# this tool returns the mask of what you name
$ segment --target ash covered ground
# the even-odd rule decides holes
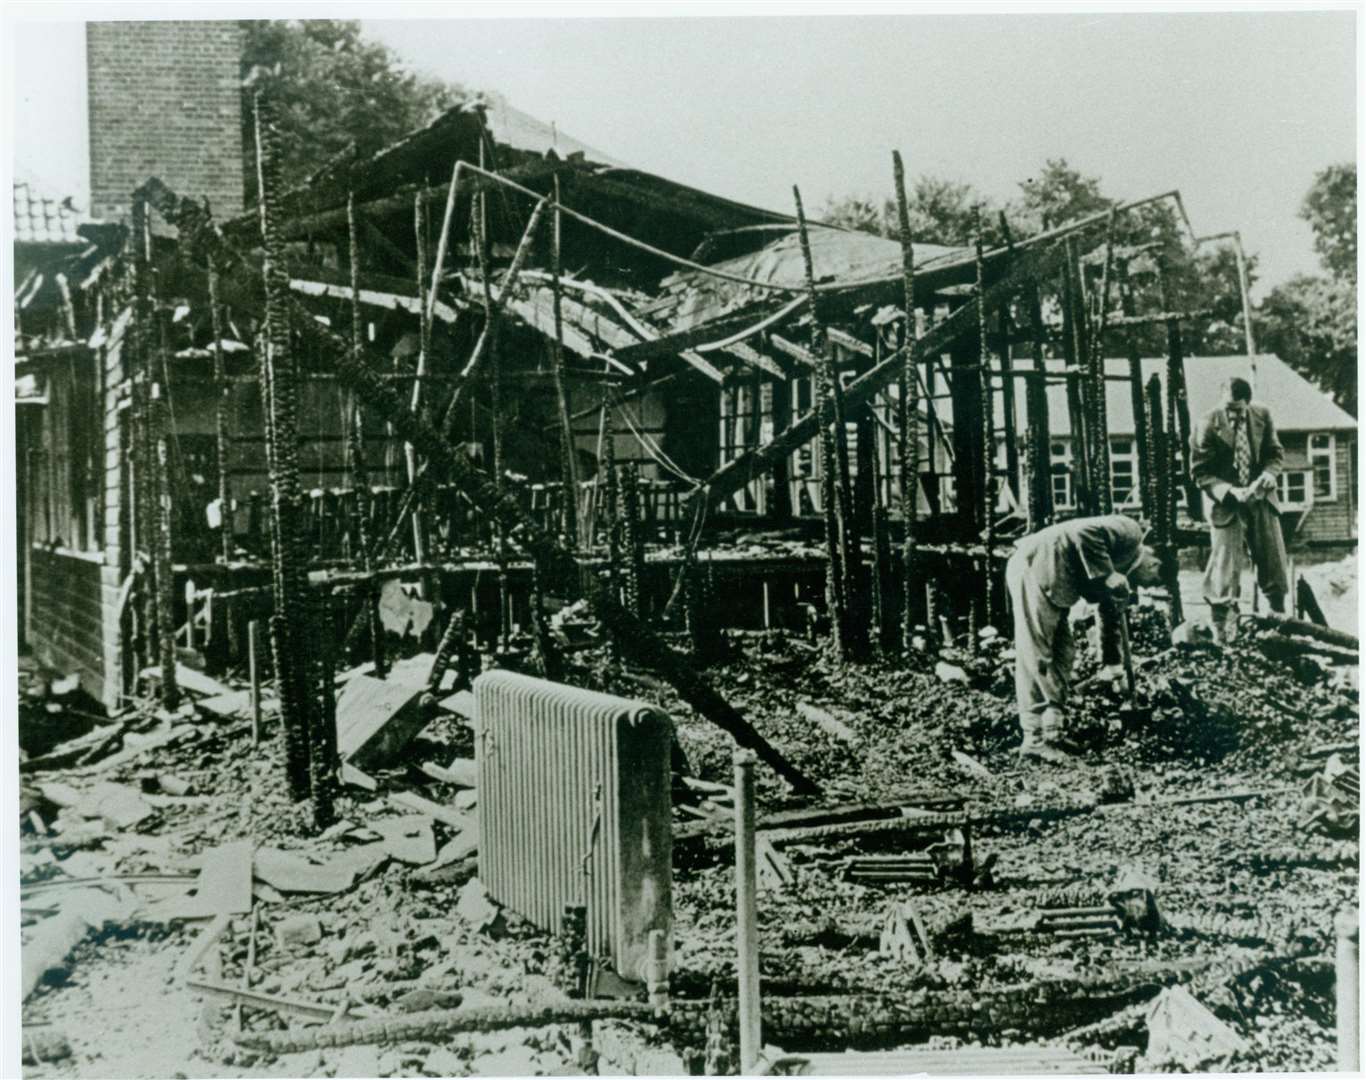
[[[1358,897],[1356,820],[1306,825],[1301,790],[1335,746],[1354,764],[1359,718],[1355,671],[1310,658],[1270,659],[1252,636],[1236,647],[1170,646],[1157,608],[1136,609],[1137,708],[1127,708],[1121,686],[1099,680],[1077,695],[1073,735],[1084,751],[1070,767],[1019,763],[1007,639],[986,637],[976,649],[840,667],[817,645],[783,633],[731,635],[729,658],[706,669],[714,684],[790,762],[823,785],[823,803],[895,807],[949,797],[969,819],[975,879],[917,883],[850,881],[847,860],[905,851],[899,835],[825,836],[785,845],[786,882],[764,882],[760,895],[766,1041],[790,1050],[940,1046],[1070,1045],[1103,1055],[1148,1045],[1147,1007],[1165,988],[1182,985],[1233,1035],[1239,1048],[1216,1059],[1158,1062],[1139,1056],[1137,1066],[1314,1072],[1334,1065],[1333,915]],[[270,1033],[310,1027],[272,1007],[235,1009],[194,991],[182,967],[206,924],[156,915],[160,892],[140,874],[191,878],[216,846],[242,839],[325,863],[345,857],[353,879],[333,892],[286,892],[256,881],[255,914],[232,917],[192,977],[350,1010],[343,1020],[560,999],[557,942],[483,899],[458,827],[430,822],[432,853],[395,858],[384,825],[407,815],[389,796],[404,791],[470,812],[478,794],[431,778],[416,764],[471,755],[470,728],[453,714],[432,721],[373,793],[345,787],[336,828],[312,837],[285,796],[272,716],[257,749],[242,715],[207,718],[190,707],[183,717],[133,713],[95,761],[41,766],[45,745],[25,762],[21,867],[26,941],[88,890],[69,879],[100,879],[100,896],[118,909],[40,977],[23,1010],[28,1032],[60,1033],[70,1051],[25,1066],[27,1076],[256,1076],[521,1075],[586,1071],[575,1024],[277,1052],[260,1047]],[[703,1064],[707,995],[735,993],[734,889],[727,800],[679,783],[675,823],[675,1020],[663,1025],[600,1021],[595,1039],[599,1072],[675,1072]],[[719,786],[731,783],[733,743],[647,674],[620,669],[602,648],[577,654],[567,681],[657,702],[672,714],[689,776]],[[1037,914],[1049,907],[1098,905],[1133,874],[1151,883],[1161,928],[1067,937],[1038,931]],[[52,783],[85,798],[107,783],[141,791],[150,813],[123,827],[52,800]],[[926,928],[931,955],[914,964],[879,948],[888,913],[909,902]],[[64,715],[42,672],[24,669],[29,727]],[[761,816],[805,807],[762,765],[757,772]],[[165,773],[189,783],[189,795],[154,794]],[[1077,674],[1083,682],[1098,666],[1085,648]]]

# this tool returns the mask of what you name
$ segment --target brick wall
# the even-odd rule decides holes
[[[92,214],[113,221],[128,215],[131,192],[151,176],[158,176],[181,195],[208,198],[215,216],[223,217],[241,211],[243,200],[241,120],[241,31],[236,23],[224,21],[121,21],[87,23],[87,48]]]

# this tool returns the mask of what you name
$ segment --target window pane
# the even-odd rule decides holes
[[[1314,460],[1314,488],[1316,496],[1329,497],[1332,493],[1332,463],[1330,458],[1319,458]]]
[[[1117,439],[1112,441],[1112,454],[1128,455],[1132,453],[1133,447],[1133,442],[1129,439]]]
[[[1331,445],[1331,436],[1324,434],[1314,434],[1309,436],[1310,442],[1310,447],[1314,449],[1329,449]]]

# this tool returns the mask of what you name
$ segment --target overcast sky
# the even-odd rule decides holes
[[[511,103],[623,162],[739,200],[790,212],[793,182],[813,208],[830,195],[891,193],[890,149],[901,149],[909,170],[968,180],[994,199],[1007,199],[1052,156],[1102,179],[1106,194],[1127,199],[1179,187],[1198,233],[1241,229],[1246,247],[1259,255],[1264,286],[1317,268],[1309,230],[1296,212],[1316,170],[1355,157],[1355,14],[1349,10],[1324,12],[954,15],[367,21],[364,28],[417,70],[505,95]],[[16,162],[30,172],[84,200],[88,191],[82,31],[79,23],[16,26]]]

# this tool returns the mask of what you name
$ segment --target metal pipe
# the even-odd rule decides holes
[[[1336,958],[1336,1017],[1338,1050],[1337,1069],[1344,1072],[1360,1072],[1359,991],[1359,916],[1355,910],[1344,909],[1334,918],[1337,941]]]
[[[761,1043],[760,986],[757,914],[757,872],[755,842],[755,804],[754,771],[756,756],[752,750],[737,749],[733,755],[735,802],[736,930],[739,1014],[740,1070],[742,1074],[751,1071],[757,1063]]]

